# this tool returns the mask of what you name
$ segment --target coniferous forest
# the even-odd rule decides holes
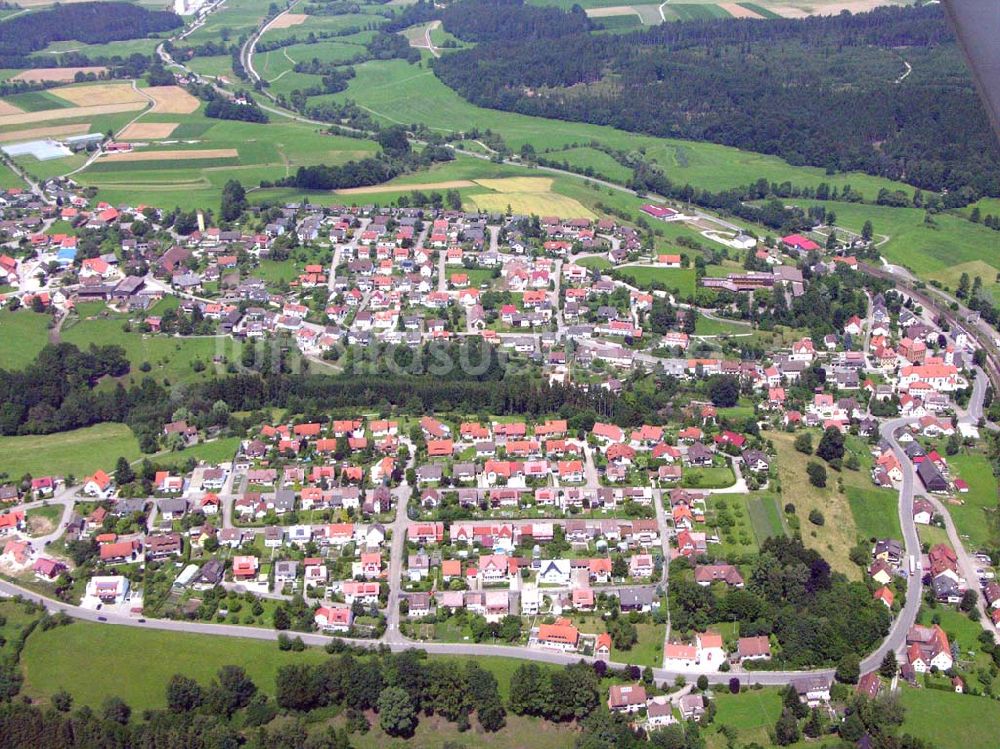
[[[544,117],[601,124],[653,135],[708,141],[779,156],[796,165],[811,165],[835,171],[857,170],[952,194],[952,200],[964,204],[983,195],[1000,195],[1000,150],[940,6],[881,8],[865,14],[774,20],[729,19],[668,23],[628,34],[593,34],[587,30],[592,23],[579,11],[527,8],[518,0],[459,0],[440,14],[446,30],[477,45],[434,60],[434,71],[443,82],[477,105]]]

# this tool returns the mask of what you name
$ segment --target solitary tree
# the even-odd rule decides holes
[[[893,650],[889,650],[884,657],[879,669],[879,673],[886,678],[893,678],[896,674],[898,667],[896,655]]]

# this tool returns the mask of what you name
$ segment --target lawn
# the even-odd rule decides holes
[[[904,686],[900,695],[901,701],[906,710],[903,730],[928,741],[940,749],[994,749],[997,745],[996,728],[1000,723],[1000,702],[983,697],[977,697],[938,690],[915,689]]]
[[[666,631],[665,625],[649,623],[636,623],[638,642],[629,650],[613,650],[612,659],[619,662],[643,666],[661,667],[663,662],[663,649]],[[583,618],[576,618],[575,622],[582,633],[597,634],[606,632],[606,626],[598,615],[590,615]]]
[[[0,360],[3,368],[13,370],[22,369],[32,362],[48,341],[48,325],[51,320],[49,315],[36,313],[26,309],[22,309],[14,312],[5,309],[0,311]]]
[[[121,424],[105,423],[81,429],[47,435],[0,437],[0,470],[16,479],[28,472],[34,476],[52,475],[63,476],[73,474],[79,478],[99,468],[111,471],[119,455],[132,460],[138,459],[141,454],[137,440],[129,428]]]
[[[573,263],[589,269],[597,269],[601,271],[608,271],[613,267],[611,261],[606,257],[602,255],[597,255],[573,260]]]
[[[866,539],[875,538],[902,538],[898,510],[898,494],[893,490],[848,486],[846,492],[859,537]]]
[[[691,268],[684,268],[676,269],[647,266],[624,266],[616,269],[613,275],[639,288],[650,289],[656,284],[663,288],[673,291],[683,298],[693,296],[695,289],[695,270]]]
[[[971,540],[971,548],[980,547],[997,540],[991,536],[991,529],[995,528],[995,520],[997,508],[997,480],[993,473],[989,460],[981,453],[964,452],[947,458],[953,477],[964,479],[969,485],[969,492],[955,495],[964,503],[960,505],[945,504],[960,535]]]
[[[730,466],[728,465],[712,466],[701,468],[684,468],[681,485],[691,488],[703,488],[708,489],[729,487],[735,483],[735,476]]]
[[[717,726],[730,726],[738,732],[740,746],[756,742],[762,746],[770,746],[768,731],[772,729],[781,711],[781,696],[778,689],[770,688],[756,690],[748,689],[735,696],[726,689],[721,688],[714,691],[717,712],[714,723]],[[710,731],[706,737],[710,747],[714,748],[713,738],[720,738],[720,747],[725,745],[725,739],[714,731]]]
[[[748,323],[742,323],[738,321],[731,321],[709,318],[702,314],[698,314],[695,323],[695,334],[699,336],[716,336],[740,334],[748,334],[752,332],[752,326]]]

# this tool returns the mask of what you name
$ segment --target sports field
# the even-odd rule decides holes
[[[54,475],[65,476],[71,474],[81,477],[99,468],[110,471],[120,455],[134,461],[141,456],[137,440],[129,428],[123,424],[105,423],[86,428],[46,435],[0,437],[0,470],[8,473],[12,477],[18,478],[29,472],[34,476]]]

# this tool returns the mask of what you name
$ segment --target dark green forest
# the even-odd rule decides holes
[[[940,7],[882,8],[865,14],[774,20],[729,19],[668,23],[629,34],[590,34],[588,20],[579,13],[526,7],[513,0],[461,0],[440,13],[446,30],[477,45],[433,61],[438,78],[476,105],[551,118],[590,122],[658,136],[703,140],[779,156],[796,165],[813,165],[835,171],[859,170],[936,191],[948,190],[951,202],[962,205],[983,195],[1000,195],[1000,150]],[[914,67],[904,80],[904,59]]]
[[[55,41],[73,40],[90,44],[99,44],[120,40],[142,38],[152,33],[167,31],[182,26],[182,19],[171,11],[152,11],[140,6],[127,3],[95,2],[59,6],[16,17],[0,25],[0,59],[6,67],[20,67],[21,57],[44,48]]]

